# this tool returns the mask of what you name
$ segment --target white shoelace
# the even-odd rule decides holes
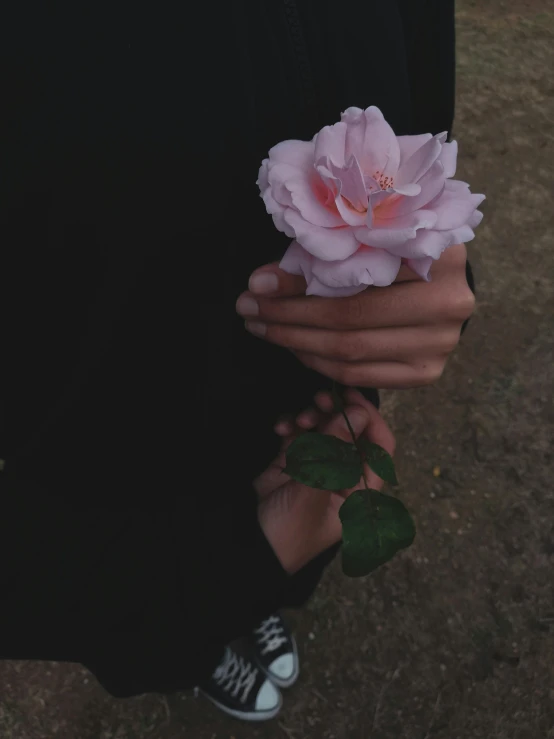
[[[260,654],[264,655],[277,649],[288,641],[285,635],[283,628],[280,624],[280,619],[276,616],[271,616],[263,622],[254,632],[259,635],[257,639],[259,645],[263,647]]]
[[[223,661],[216,669],[212,677],[220,687],[225,691],[231,693],[232,697],[237,698],[242,690],[240,701],[245,704],[249,693],[255,683],[258,671],[253,665],[237,655],[231,649],[227,648]]]

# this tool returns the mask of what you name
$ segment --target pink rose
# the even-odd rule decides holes
[[[292,140],[282,142],[271,149],[261,166],[258,181],[262,198],[278,229],[293,239],[280,265],[288,273],[305,275],[308,294],[327,296],[348,296],[363,291],[367,285],[387,286],[394,281],[403,261],[425,280],[429,279],[430,266],[449,246],[471,240],[483,216],[477,209],[485,196],[472,194],[467,183],[451,179],[456,171],[457,143],[446,143],[447,134],[432,135],[396,136],[378,108],[362,109],[351,107],[342,114],[340,122],[322,129],[311,142]]]

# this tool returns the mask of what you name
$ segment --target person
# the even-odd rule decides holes
[[[337,549],[336,501],[271,476],[280,434],[285,440],[301,428],[318,426],[340,436],[345,430],[324,399],[333,378],[350,388],[347,402],[357,430],[392,447],[394,441],[376,410],[376,388],[405,388],[436,381],[473,307],[464,246],[451,247],[434,267],[431,284],[422,284],[404,268],[396,284],[343,299],[306,298],[301,281],[282,272],[275,263],[288,244],[264,211],[255,183],[259,163],[272,145],[287,138],[309,139],[350,105],[378,105],[398,134],[452,130],[454,90],[454,0],[348,0],[339,7],[330,0],[239,1],[235,3],[197,4],[94,3],[7,4],[0,13],[0,70],[5,94],[1,127],[0,221],[2,225],[2,364],[0,566],[0,658],[75,661],[87,666],[112,695],[124,697],[146,692],[166,693],[199,685],[224,711],[253,721],[274,716],[280,705],[279,685],[291,685],[299,671],[294,643],[277,611],[305,603]]]

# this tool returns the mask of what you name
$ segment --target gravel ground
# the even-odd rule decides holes
[[[551,485],[553,424],[554,210],[552,206],[554,159],[554,9],[549,0],[460,0],[458,7],[459,78],[456,135],[463,151],[460,177],[487,194],[486,217],[470,250],[478,285],[479,307],[461,346],[438,386],[385,397],[385,410],[397,434],[400,493],[416,517],[419,533],[413,548],[364,581],[348,581],[332,566],[307,610],[290,616],[298,637],[302,666],[301,681],[287,694],[282,716],[266,725],[250,726],[227,720],[203,699],[187,694],[116,701],[106,694],[85,670],[67,664],[0,662],[0,736],[4,739],[346,739],[550,739],[554,738],[554,496]]]

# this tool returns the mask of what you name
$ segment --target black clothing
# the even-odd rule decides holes
[[[378,105],[398,134],[450,130],[454,115],[454,0],[241,0],[231,3],[54,2],[7,3],[0,12],[0,75],[4,100],[0,123],[0,191],[2,342],[0,457],[7,461],[0,478],[0,657],[75,660],[88,665],[114,695],[183,688],[202,680],[219,660],[223,645],[281,606],[304,602],[331,553],[326,553],[295,577],[287,577],[259,528],[251,482],[273,457],[277,443],[271,427],[280,413],[302,409],[329,381],[302,367],[292,354],[248,335],[233,307],[252,270],[282,255],[288,242],[265,212],[255,183],[260,162],[271,146],[287,138],[309,139],[348,107]],[[217,617],[223,606],[232,613],[223,621]]]

